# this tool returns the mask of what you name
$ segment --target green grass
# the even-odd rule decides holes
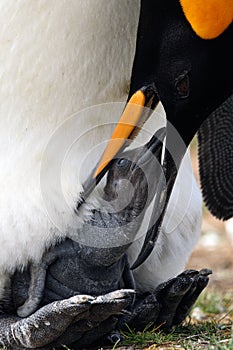
[[[199,349],[233,349],[232,328],[230,323],[222,324],[224,323],[219,324],[213,321],[205,321],[198,324],[189,324],[178,327],[168,334],[155,330],[136,333],[130,331],[125,334],[126,339],[122,345],[128,346],[133,345],[139,349],[151,346],[151,349],[167,348]]]
[[[151,350],[158,349],[182,349],[193,350],[191,349],[223,350],[228,349],[233,350],[233,333],[232,329],[233,315],[233,299],[231,294],[223,296],[215,293],[203,293],[196,304],[195,309],[201,315],[202,319],[198,321],[192,317],[187,318],[186,322],[182,326],[178,326],[172,330],[172,332],[167,334],[158,329],[150,330],[146,329],[142,332],[135,332],[131,330],[125,333],[125,340],[122,345],[126,347],[134,345],[135,349],[141,349],[150,347]]]

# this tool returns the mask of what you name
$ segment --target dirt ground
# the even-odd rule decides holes
[[[213,273],[210,278],[209,288],[220,292],[229,291],[233,291],[233,248],[227,235],[226,232],[224,223],[214,219],[210,215],[206,215],[203,221],[203,225],[202,236],[198,244],[192,254],[188,264],[188,268],[200,269],[206,267],[212,269]]]

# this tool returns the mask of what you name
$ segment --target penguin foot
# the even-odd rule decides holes
[[[152,292],[136,295],[136,299],[134,304],[129,311],[124,310],[131,304],[135,291],[126,289],[117,291],[96,297],[85,295],[77,295],[67,299],[53,302],[41,308],[31,315],[23,319],[16,316],[9,315],[10,311],[5,310],[5,314],[0,314],[0,345],[10,348],[18,349],[27,348],[36,348],[51,349],[55,347],[59,349],[64,343],[74,349],[79,348],[87,347],[93,344],[101,343],[104,339],[113,342],[122,340],[119,330],[126,330],[126,323],[131,329],[142,330],[149,325],[151,328],[156,326],[168,330],[173,326],[182,322],[188,314],[203,289],[207,286],[211,272],[209,269],[203,269],[199,271],[193,270],[187,270],[176,277],[162,283]]]
[[[129,305],[132,299],[133,290],[120,290],[98,297],[94,297],[86,295],[77,295],[67,299],[53,302],[41,308],[29,317],[22,319],[16,316],[10,316],[6,314],[0,315],[0,326],[1,330],[0,339],[0,345],[10,348],[18,349],[27,348],[39,348],[50,349],[55,346],[59,348],[63,344],[76,344],[74,348],[79,348],[90,344],[112,331],[116,325],[118,319],[114,315],[119,315],[125,307]]]
[[[180,324],[186,317],[200,294],[207,285],[209,280],[209,275],[213,272],[208,269],[203,269],[199,271],[193,270],[187,270],[176,277],[169,280],[161,284],[151,293],[146,293],[143,295],[137,295],[135,304],[132,313],[125,316],[121,317],[117,326],[124,329],[126,323],[131,329],[142,330],[149,326],[152,327],[159,327],[165,330],[169,330],[172,326]]]

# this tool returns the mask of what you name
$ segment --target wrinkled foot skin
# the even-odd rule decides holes
[[[62,344],[69,344],[70,349],[79,349],[85,347],[102,343],[102,339],[107,339],[107,335],[112,332],[115,328],[118,321],[119,315],[124,314],[126,308],[130,305],[132,298],[135,293],[133,290],[121,290],[115,291],[106,295],[97,297],[93,302],[88,317],[83,320],[73,323],[65,333],[57,341],[53,343],[53,346],[58,346]]]
[[[131,329],[142,330],[149,325],[152,327],[159,326],[165,330],[169,330],[174,325],[180,324],[185,319],[201,292],[207,286],[209,279],[209,275],[213,272],[208,269],[203,269],[199,271],[193,270],[187,270],[176,277],[159,285],[153,293],[149,293],[137,297],[134,308],[131,314],[126,315],[120,318],[117,327],[124,329],[126,323]]]
[[[54,346],[62,346],[62,344],[68,344],[75,343],[74,349],[89,345],[99,338],[113,330],[116,324],[117,320],[113,315],[119,315],[122,310],[129,305],[134,291],[130,290],[120,290],[115,292],[107,294],[103,296],[95,297],[79,295],[63,300],[54,302],[43,307],[27,318],[21,319],[15,316],[3,315],[0,316],[0,345],[4,346],[10,349],[35,348],[51,349]],[[109,323],[105,323],[107,319]]]

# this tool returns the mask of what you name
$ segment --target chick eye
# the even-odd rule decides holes
[[[129,162],[127,159],[123,158],[122,158],[117,161],[117,165],[120,167],[125,168],[128,166]]]

